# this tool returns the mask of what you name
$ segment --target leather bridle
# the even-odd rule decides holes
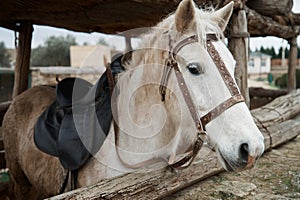
[[[207,34],[206,41],[207,46],[207,50],[218,70],[230,93],[231,97],[223,102],[203,116],[201,118],[199,115],[196,107],[191,97],[190,93],[176,59],[178,52],[185,46],[194,43],[198,42],[198,36],[194,35],[187,38],[178,43],[172,50],[170,41],[170,45],[169,56],[166,61],[159,89],[159,91],[162,97],[161,100],[165,102],[166,89],[169,76],[172,69],[174,69],[178,84],[186,104],[193,119],[197,132],[195,142],[188,148],[189,152],[186,152],[184,157],[175,162],[171,162],[169,159],[168,165],[172,168],[177,169],[181,169],[186,168],[191,165],[191,164],[201,148],[203,146],[204,138],[207,135],[206,130],[206,125],[221,114],[226,110],[237,103],[244,102],[244,98],[240,93],[238,88],[234,80],[227,69],[217,50],[215,48],[212,42],[219,40],[215,34]],[[114,120],[115,142],[117,154],[120,160],[126,167],[135,169],[163,160],[165,160],[161,158],[155,158],[144,161],[133,165],[129,164],[122,160],[118,150],[119,132],[119,128],[116,122]],[[113,78],[111,74],[108,69],[108,78],[110,87],[113,88],[114,84]]]

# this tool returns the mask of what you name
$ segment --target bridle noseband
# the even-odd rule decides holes
[[[172,50],[170,43],[169,45],[170,47],[169,56],[166,62],[160,84],[159,91],[161,95],[161,100],[165,102],[166,89],[169,76],[172,69],[174,69],[177,81],[182,94],[184,98],[186,104],[192,117],[197,131],[195,142],[188,148],[189,152],[186,152],[184,157],[175,162],[168,162],[168,164],[171,168],[178,169],[188,168],[191,164],[197,155],[202,146],[203,146],[204,138],[207,135],[206,130],[206,125],[221,114],[226,110],[237,103],[244,102],[244,98],[240,93],[238,88],[234,80],[227,69],[217,50],[215,48],[212,42],[219,40],[215,34],[207,34],[207,50],[209,54],[216,66],[222,78],[231,94],[231,97],[220,104],[214,108],[205,115],[201,117],[199,115],[188,88],[178,64],[176,57],[179,51],[185,46],[194,43],[198,42],[198,36],[194,35],[187,38],[178,43]],[[118,150],[119,134],[119,128],[116,122],[113,120],[114,123],[116,151],[120,161],[122,162],[124,166],[134,169],[142,167],[160,161],[165,160],[161,158],[154,158],[135,164],[129,164],[122,160]],[[114,83],[113,78],[107,67],[107,74],[110,88],[114,88]]]

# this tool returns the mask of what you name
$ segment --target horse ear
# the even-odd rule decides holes
[[[214,16],[215,20],[217,20],[220,27],[220,28],[224,31],[228,23],[233,11],[233,7],[234,3],[233,1],[227,4],[227,5],[220,9],[215,12],[214,11],[213,18]]]
[[[179,5],[175,13],[175,24],[177,31],[182,33],[191,28],[192,28],[195,16],[195,9],[194,4],[192,0],[183,0]]]

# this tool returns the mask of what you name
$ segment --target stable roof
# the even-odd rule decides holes
[[[25,20],[30,21],[34,24],[63,28],[74,31],[89,32],[115,33],[138,27],[153,26],[164,17],[168,15],[170,12],[174,11],[180,0],[125,0],[121,1],[113,0],[108,1],[104,0],[43,0],[39,1],[33,0],[0,0],[0,26],[13,30],[18,31],[20,23]]]

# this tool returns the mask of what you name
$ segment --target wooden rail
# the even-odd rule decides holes
[[[159,199],[186,187],[190,186],[192,184],[222,171],[223,170],[218,161],[215,153],[210,151],[205,153],[205,149],[202,149],[198,160],[187,169],[175,173],[165,168],[150,172],[142,171],[135,173],[131,173],[111,179],[103,180],[96,184],[91,186],[82,188],[53,197],[49,199],[55,200],[86,199]],[[300,135],[300,89],[297,92],[277,98],[272,102],[261,108],[253,110],[252,113],[256,123],[263,134],[265,139],[265,147],[267,151]]]

